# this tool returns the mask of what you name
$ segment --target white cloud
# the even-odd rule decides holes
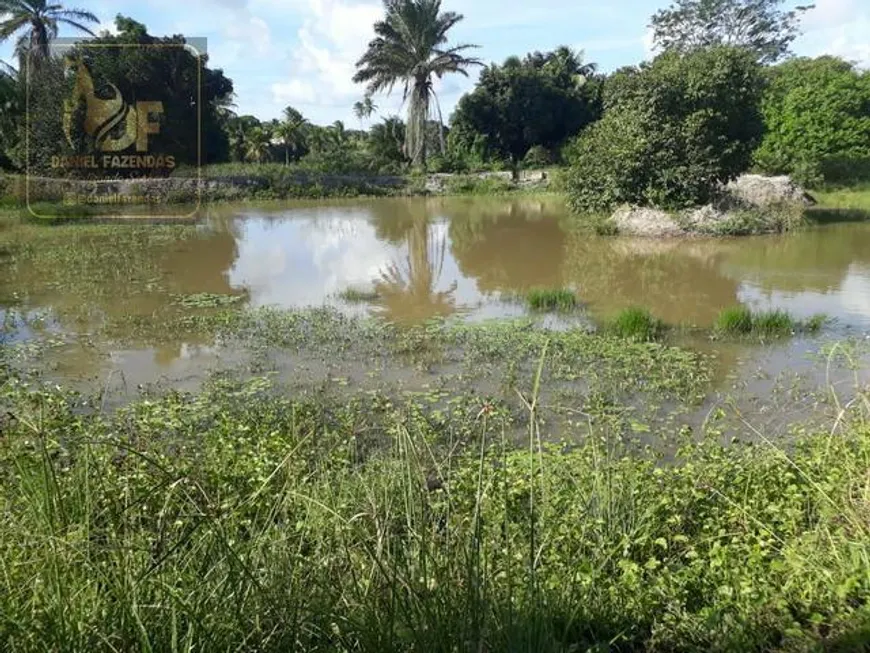
[[[296,0],[295,4],[303,18],[302,26],[298,30],[298,44],[291,53],[292,66],[289,81],[273,84],[272,90],[276,100],[282,97],[299,102],[315,102],[326,105],[348,104],[362,95],[362,87],[352,82],[356,62],[373,36],[373,23],[382,16],[383,8],[378,2],[348,2],[344,0]]]
[[[291,79],[289,82],[283,82],[273,83],[271,88],[274,101],[281,104],[307,104],[314,103],[318,97],[312,84],[308,81],[297,79]]]
[[[245,49],[245,53],[250,53],[252,47],[256,55],[268,55],[272,49],[271,31],[268,24],[261,18],[250,15],[239,16],[240,20],[232,20],[225,29],[225,34],[227,38]]]
[[[795,44],[795,50],[801,54],[816,56],[823,54],[831,54],[857,63],[863,67],[870,67],[870,7],[862,0],[818,0],[814,8],[807,11],[802,20],[803,34]]]

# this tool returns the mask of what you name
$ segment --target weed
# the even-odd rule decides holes
[[[751,333],[753,328],[753,316],[752,312],[748,307],[742,306],[723,309],[717,317],[714,326],[714,330],[723,333],[734,335],[745,335]]]
[[[647,309],[636,307],[630,307],[623,310],[607,324],[607,329],[619,337],[642,342],[653,341],[661,337],[665,329],[663,322],[653,316]]]
[[[528,307],[534,311],[552,311],[565,312],[570,311],[576,308],[578,304],[576,296],[574,292],[568,289],[559,288],[557,289],[533,289],[527,292],[525,296],[525,301]]]

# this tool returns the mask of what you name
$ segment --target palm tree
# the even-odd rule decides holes
[[[354,104],[353,108],[355,116],[359,119],[361,127],[364,119],[369,119],[377,108],[370,95],[366,95],[362,101],[359,101]]]
[[[0,16],[4,17],[0,25],[0,42],[7,40],[18,32],[22,32],[16,43],[16,53],[19,58],[21,71],[25,69],[24,61],[28,54],[32,52],[35,62],[49,57],[49,46],[51,41],[58,36],[59,26],[63,24],[93,36],[93,32],[82,23],[86,22],[99,23],[98,18],[91,12],[80,9],[65,9],[59,4],[48,4],[48,0],[0,0]]]
[[[268,156],[269,148],[271,141],[270,135],[267,130],[262,127],[257,126],[250,129],[247,134],[245,140],[245,156],[248,161],[259,163],[263,162]]]
[[[290,157],[289,153],[291,148],[296,152],[301,148],[305,141],[305,127],[308,121],[302,115],[302,114],[292,107],[288,106],[284,110],[283,114],[284,120],[279,124],[275,130],[275,135],[281,139],[283,143],[285,152],[285,165],[289,165]]]
[[[448,30],[462,20],[463,16],[454,12],[440,13],[441,0],[384,0],[386,11],[385,19],[374,24],[376,38],[370,42],[366,51],[356,64],[357,70],[352,81],[367,84],[367,96],[382,91],[390,92],[397,83],[403,84],[403,101],[408,101],[408,117],[404,152],[414,165],[426,166],[425,126],[430,117],[432,99],[438,107],[439,123],[443,124],[437,99],[433,89],[433,76],[440,78],[447,73],[457,72],[466,76],[468,67],[482,64],[478,59],[465,57],[460,53],[475,46],[466,44],[445,48]]]

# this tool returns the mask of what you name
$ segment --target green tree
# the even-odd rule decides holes
[[[404,163],[405,159],[403,149],[403,145],[405,138],[405,124],[398,116],[391,116],[372,126],[367,137],[366,146],[373,167],[377,169],[389,169],[396,172]]]
[[[530,148],[538,146],[554,151],[568,138],[599,117],[599,85],[593,78],[595,64],[583,64],[581,54],[563,46],[553,52],[528,54],[523,62],[515,57],[509,58],[500,66],[494,64],[484,69],[474,90],[461,99],[451,121],[453,136],[450,142],[465,151],[480,150],[484,159],[509,159],[514,166],[525,157]]]
[[[13,167],[10,155],[18,140],[19,127],[23,113],[22,91],[18,82],[18,77],[15,69],[0,66],[0,168]]]
[[[751,53],[739,48],[718,47],[701,50],[685,55],[674,52],[663,54],[631,74],[621,71],[617,93],[611,95],[602,119],[580,135],[567,151],[570,164],[567,180],[570,202],[577,211],[604,210],[623,203],[677,207],[703,203],[710,200],[722,183],[734,178],[748,167],[753,150],[760,140],[763,128],[759,106],[763,83],[761,70]]]
[[[772,63],[786,56],[789,52],[790,45],[798,35],[800,14],[812,6],[799,6],[789,11],[781,10],[784,0],[676,0],[671,6],[656,13],[651,20],[655,44],[665,50],[689,51],[694,49],[720,45],[744,47],[752,51],[761,63]]]
[[[294,154],[294,158],[298,159],[305,145],[305,127],[308,123],[307,119],[303,117],[301,113],[292,107],[289,106],[284,109],[283,116],[283,121],[280,122],[275,130],[275,135],[280,138],[284,146],[285,160],[285,165],[289,165],[290,159],[290,151],[292,150]]]
[[[856,70],[852,64],[831,56],[815,58],[802,58],[791,60],[768,70],[769,81],[762,102],[762,108],[766,129],[764,139],[755,154],[756,163],[764,172],[793,174],[804,183],[811,184],[823,181],[850,181],[870,178],[870,72]]]
[[[250,162],[261,163],[269,159],[271,140],[271,135],[268,129],[263,126],[256,126],[247,131],[245,142],[245,159]]]
[[[363,100],[355,103],[353,107],[354,114],[362,125],[363,120],[369,119],[377,109],[377,105],[373,101],[370,95],[366,95]]]
[[[353,78],[356,83],[366,83],[368,95],[383,91],[390,92],[397,83],[403,84],[403,99],[408,102],[408,116],[405,145],[405,153],[415,166],[426,166],[426,125],[431,116],[433,99],[437,106],[437,98],[433,89],[433,77],[440,78],[449,73],[459,73],[467,76],[467,68],[481,63],[476,59],[464,57],[461,53],[475,46],[465,44],[446,48],[448,31],[464,17],[454,12],[440,12],[441,0],[385,0],[386,17],[374,25],[376,36],[369,44],[367,50],[357,63],[357,72]]]
[[[27,69],[27,59],[30,54],[34,63],[48,58],[50,53],[50,42],[57,37],[60,25],[65,25],[90,35],[94,34],[84,23],[99,23],[97,16],[90,12],[82,9],[65,9],[61,4],[48,2],[48,0],[0,0],[0,43],[20,33],[15,48],[21,64],[19,68],[23,71]]]
[[[262,126],[260,120],[253,116],[248,115],[230,117],[226,124],[225,129],[228,141],[229,149],[229,156],[232,161],[246,161],[247,143],[248,135],[253,128]]]
[[[232,97],[234,85],[220,70],[209,69],[207,55],[196,56],[185,46],[187,42],[183,35],[160,37],[149,35],[144,24],[118,14],[115,21],[118,34],[112,35],[105,32],[88,42],[88,47],[72,48],[68,56],[73,60],[81,60],[89,70],[98,93],[108,93],[110,83],[117,88],[126,103],[141,100],[163,103],[159,131],[148,140],[154,143],[150,150],[174,155],[178,164],[194,165],[200,161],[204,163],[228,160],[229,155],[227,138],[220,113]],[[45,122],[51,121],[61,124],[64,104],[59,98],[69,97],[69,83],[66,89],[52,88],[53,95],[44,93],[38,111],[45,114]],[[58,154],[56,141],[48,144],[54,154]],[[57,75],[47,70],[44,76],[47,81]],[[31,102],[31,117],[37,112]]]

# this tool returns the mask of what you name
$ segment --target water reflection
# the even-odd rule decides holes
[[[791,235],[724,240],[667,241],[596,237],[572,227],[572,220],[561,201],[530,199],[433,199],[399,199],[292,205],[281,208],[221,207],[202,228],[177,230],[152,227],[104,230],[77,226],[38,231],[22,227],[20,238],[39,237],[33,255],[6,267],[0,277],[0,298],[13,298],[22,311],[54,309],[58,329],[86,335],[101,321],[118,322],[117,340],[150,346],[156,364],[165,366],[185,355],[186,348],[211,345],[194,334],[155,334],[146,327],[168,311],[180,311],[178,297],[199,293],[242,295],[251,306],[274,305],[285,307],[331,304],[344,310],[376,315],[403,322],[460,314],[469,319],[521,314],[523,308],[502,298],[538,286],[573,287],[593,316],[605,316],[629,305],[643,305],[668,322],[709,326],[722,308],[740,303],[787,309],[800,317],[823,311],[849,327],[870,329],[870,224],[834,225]],[[378,290],[379,300],[367,304],[347,304],[337,294],[350,287]]]
[[[407,212],[394,216],[390,215],[378,221],[381,233],[391,233],[393,241],[398,231],[402,232],[406,252],[403,257],[391,260],[387,265],[381,268],[375,287],[379,296],[377,314],[393,321],[406,322],[415,322],[434,317],[447,317],[456,311],[455,295],[458,285],[455,279],[444,289],[439,289],[443,271],[448,237],[442,224],[431,224],[432,219],[426,207],[410,200],[406,205]]]

